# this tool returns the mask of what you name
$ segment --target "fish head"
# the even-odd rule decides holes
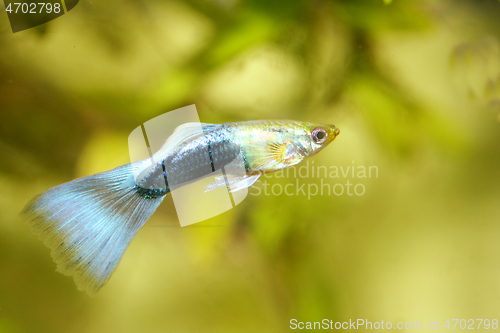
[[[253,173],[260,172],[270,172],[275,171],[298,164],[306,158],[316,154],[331,143],[341,131],[333,125],[329,125],[317,124],[287,120],[280,120],[278,121],[259,121],[244,123],[235,123],[232,131],[235,141],[243,149],[247,172]]]
[[[301,126],[301,130],[295,132],[296,134],[293,138],[292,142],[298,152],[304,157],[309,157],[316,154],[331,143],[340,133],[340,129],[333,125],[302,123]]]

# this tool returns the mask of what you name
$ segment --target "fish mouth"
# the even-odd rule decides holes
[[[328,130],[330,138],[329,137],[329,142],[333,141],[340,133],[340,129],[337,127],[333,125],[328,125]]]

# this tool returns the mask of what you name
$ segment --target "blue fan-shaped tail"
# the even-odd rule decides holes
[[[57,265],[57,271],[73,277],[79,290],[85,290],[91,297],[104,285],[117,266],[131,240],[152,214],[163,200],[164,196],[144,196],[139,193],[133,180],[132,165],[128,164],[109,171],[78,179],[53,188],[36,197],[22,211],[28,219],[32,230],[51,250],[51,254]]]

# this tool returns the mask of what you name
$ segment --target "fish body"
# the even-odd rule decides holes
[[[285,120],[276,121],[252,121],[233,123],[228,123],[219,125],[190,123],[180,126],[162,149],[153,156],[155,163],[152,167],[149,160],[144,160],[146,175],[135,180],[137,189],[146,196],[154,197],[167,194],[172,186],[180,186],[205,176],[230,164],[240,157],[243,162],[246,176],[258,175],[282,169],[297,164],[305,158],[315,154],[335,139],[339,133],[339,129],[332,125],[321,125]],[[325,136],[320,139],[314,139],[313,134],[315,130]],[[199,134],[192,135],[193,131]]]
[[[79,290],[85,290],[90,295],[94,295],[106,282],[117,266],[131,240],[152,214],[169,192],[211,174],[217,170],[226,170],[223,177],[216,177],[216,182],[207,185],[206,192],[222,186],[229,186],[231,193],[251,186],[261,174],[279,170],[296,164],[320,151],[335,139],[340,130],[332,125],[323,125],[285,120],[271,121],[254,121],[220,124],[210,124],[190,123],[179,126],[160,149],[149,159],[122,166],[109,171],[77,179],[53,188],[34,198],[23,211],[29,222],[32,230],[51,250],[51,254],[60,272],[73,277]],[[235,161],[241,165],[242,172],[233,174]]]

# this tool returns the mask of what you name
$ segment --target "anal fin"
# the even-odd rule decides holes
[[[231,176],[233,175],[221,176],[215,177],[216,182],[209,184],[205,187],[205,193],[216,189],[220,187],[229,186],[229,191],[230,193],[238,191],[251,186],[255,183],[260,176],[260,174],[250,176],[246,175],[242,176]]]

